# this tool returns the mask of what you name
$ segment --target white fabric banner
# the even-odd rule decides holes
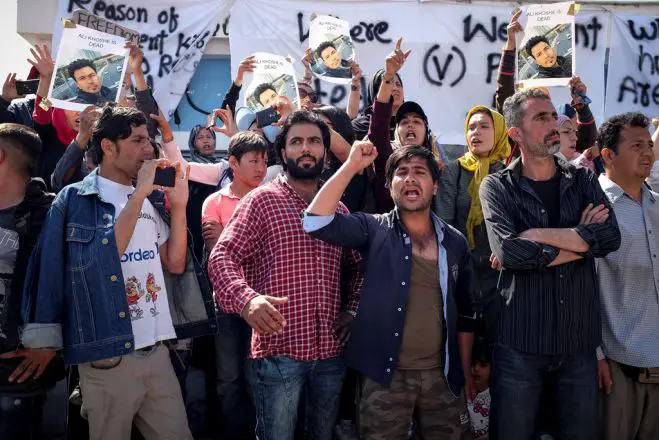
[[[72,12],[78,9],[84,9],[107,20],[137,31],[141,34],[140,46],[145,54],[143,67],[149,83],[153,87],[155,97],[163,113],[168,117],[173,114],[197,66],[212,35],[218,28],[218,16],[223,6],[223,2],[218,0],[178,0],[174,1],[160,0],[123,0],[119,1],[107,0],[59,0],[58,13],[53,34],[54,46],[59,42],[62,26],[62,19],[71,17]],[[53,53],[57,53],[57,48],[53,47]]]
[[[230,41],[233,76],[241,60],[253,53],[263,51],[296,58],[295,68],[299,79],[304,75],[300,59],[308,45],[310,17],[313,13],[333,15],[349,22],[359,64],[367,78],[384,65],[384,60],[400,36],[404,37],[403,48],[413,50],[401,72],[406,99],[417,101],[426,111],[433,131],[443,144],[464,144],[464,118],[470,107],[480,104],[492,106],[501,51],[506,39],[506,29],[514,4],[505,3],[492,5],[375,1],[348,2],[299,0],[242,0],[235,3],[231,13]],[[576,43],[577,71],[588,87],[588,94],[593,100],[591,107],[595,116],[601,119],[604,113],[604,63],[608,20],[605,13],[582,13],[576,16]],[[348,92],[346,86],[315,81],[323,103],[345,106]],[[550,89],[556,106],[570,101],[568,90],[564,87]]]
[[[640,111],[651,117],[657,117],[659,113],[659,24],[654,16],[624,15],[615,15],[613,21],[610,48],[606,101],[606,114],[611,115],[624,112],[635,111]]]

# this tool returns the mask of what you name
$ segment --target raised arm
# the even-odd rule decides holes
[[[47,125],[51,123],[53,110],[52,108],[47,111],[40,107],[40,103],[48,97],[48,92],[54,69],[54,63],[49,49],[47,45],[42,46],[36,45],[34,49],[30,49],[33,59],[28,59],[29,63],[36,68],[40,75],[33,117],[35,123],[42,125]]]
[[[53,191],[58,192],[66,185],[82,180],[83,175],[81,167],[85,152],[88,148],[88,144],[91,138],[91,130],[98,116],[95,106],[91,105],[80,113],[80,124],[78,133],[76,137],[67,148],[64,154],[59,160],[51,177],[51,184]]]
[[[26,120],[16,105],[11,105],[13,100],[16,99],[23,98],[23,96],[19,95],[16,86],[16,73],[9,73],[3,84],[2,91],[0,98],[0,123],[17,123],[25,125],[32,125],[32,121]]]
[[[336,213],[341,198],[347,186],[354,176],[372,164],[378,152],[369,141],[357,141],[353,145],[348,159],[330,179],[325,183],[307,209],[303,221],[304,230],[320,240],[350,248],[359,248],[366,244],[368,233],[367,217],[372,218],[368,215],[360,213],[348,215]]]
[[[339,169],[321,188],[307,209],[307,213],[316,216],[330,216],[335,213],[342,196],[352,178],[373,162],[378,153],[371,142],[367,141],[356,141],[353,145],[348,159]]]
[[[176,163],[175,186],[163,188],[171,207],[170,233],[167,242],[160,247],[161,261],[170,273],[176,274],[180,274],[184,272],[186,267],[188,249],[187,244],[188,231],[187,227],[186,208],[189,194],[188,189],[188,179],[190,168],[189,164],[184,171],[180,163]]]
[[[233,114],[235,114],[236,108],[243,82],[245,73],[249,72],[253,72],[255,65],[255,60],[254,56],[250,56],[242,60],[238,68],[236,77],[231,84],[222,101],[220,108],[223,109],[229,108]]]
[[[361,101],[361,85],[362,71],[357,63],[353,63],[351,67],[352,75],[352,80],[350,86],[350,91],[348,97],[348,102],[347,106],[346,111],[351,120],[355,118],[358,114]]]
[[[147,127],[150,139],[155,139],[158,134],[158,122],[148,117],[150,114],[159,114],[160,110],[151,90],[148,85],[143,69],[143,52],[135,43],[126,42],[125,47],[130,49],[128,66],[135,81],[135,101],[137,109],[144,113],[147,117]]]
[[[577,123],[578,127],[577,136],[577,151],[583,151],[591,147],[595,144],[597,135],[597,126],[590,107],[587,102],[582,102],[583,97],[577,94],[578,93],[585,95],[587,92],[587,87],[579,77],[575,76],[569,81],[573,99],[572,104],[577,113]]]
[[[190,175],[189,180],[209,185],[217,185],[225,169],[229,164],[225,161],[221,161],[217,163],[196,163],[194,162],[188,163],[183,156],[178,146],[174,140],[173,132],[162,112],[157,115],[151,113],[150,117],[158,122],[159,128],[162,134],[163,142],[163,148],[165,155],[170,162],[179,162],[183,168],[190,164]]]
[[[522,10],[515,11],[507,28],[507,39],[503,49],[498,72],[497,81],[497,87],[495,95],[495,107],[498,112],[503,113],[503,104],[506,99],[514,94],[515,90],[514,81],[515,76],[516,40],[516,33],[522,31],[522,28],[518,21]]]

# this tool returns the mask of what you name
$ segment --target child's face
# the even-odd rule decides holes
[[[472,376],[474,380],[476,387],[479,392],[486,390],[489,386],[491,367],[491,363],[481,363],[479,362],[472,365],[471,370]]]
[[[241,158],[239,163],[232,155],[229,161],[231,167],[234,173],[234,179],[241,181],[251,188],[256,188],[262,183],[267,171],[267,153],[251,152],[246,152]]]

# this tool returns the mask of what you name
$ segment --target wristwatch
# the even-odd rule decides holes
[[[347,313],[350,314],[353,318],[356,317],[357,313],[356,311],[350,310],[346,310]]]
[[[351,84],[351,90],[354,91],[358,91],[359,89],[359,87],[357,85],[353,84]]]

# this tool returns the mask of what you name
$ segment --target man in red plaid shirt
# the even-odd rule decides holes
[[[345,367],[340,357],[358,306],[363,276],[359,252],[317,241],[303,231],[300,215],[318,191],[319,181],[332,135],[326,124],[311,112],[297,111],[289,116],[275,145],[286,174],[278,176],[274,181],[249,193],[241,202],[210,256],[209,272],[219,306],[227,313],[239,313],[253,329],[250,357],[247,367],[247,376],[253,395],[257,417],[257,435],[260,440],[290,439],[294,437],[299,401],[304,389],[306,439],[330,440],[337,414]],[[346,302],[341,312],[341,286],[346,290]],[[341,204],[338,210],[349,211]]]

